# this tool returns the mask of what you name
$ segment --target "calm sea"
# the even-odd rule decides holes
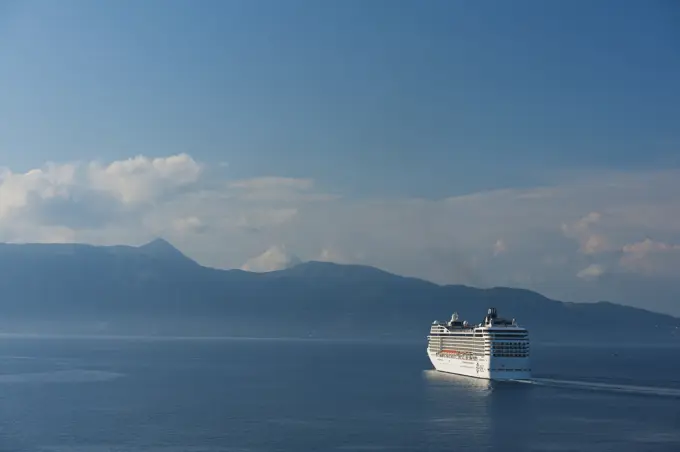
[[[535,383],[496,383],[431,372],[423,344],[389,344],[279,340],[184,340],[3,338],[0,342],[0,451],[164,451],[212,452],[221,451],[459,451],[680,451],[680,348],[636,348],[534,347]]]

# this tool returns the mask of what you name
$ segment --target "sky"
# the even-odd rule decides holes
[[[285,1],[16,1],[0,0],[0,241],[138,244],[162,236],[203,265],[265,272],[309,259],[364,264],[443,283],[530,288],[563,301],[611,301],[680,315],[680,7],[675,1],[407,1],[403,0]]]

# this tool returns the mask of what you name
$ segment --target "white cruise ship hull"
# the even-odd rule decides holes
[[[528,358],[511,358],[479,357],[476,359],[469,359],[437,355],[438,354],[428,352],[428,355],[434,367],[437,371],[472,377],[493,380],[531,380],[530,362]]]

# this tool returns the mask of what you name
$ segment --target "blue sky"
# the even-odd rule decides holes
[[[0,140],[3,162],[13,168],[32,168],[49,159],[115,159],[139,153],[155,157],[184,151],[206,162],[228,161],[234,175],[248,177],[264,173],[313,178],[353,194],[408,195],[436,197],[492,188],[546,182],[552,169],[665,167],[679,164],[680,64],[680,8],[672,2],[452,2],[362,1],[332,2],[299,1],[111,2],[8,2],[0,9],[0,85],[2,89]]]
[[[288,189],[342,197],[345,209],[358,209],[361,202],[382,203],[380,208],[415,198],[430,202],[493,190],[542,190],[546,185],[581,198],[564,198],[565,210],[544,207],[532,213],[546,219],[545,246],[505,244],[504,230],[489,232],[482,247],[534,250],[520,258],[535,262],[539,250],[576,240],[571,226],[592,213],[601,215],[592,224],[609,219],[620,226],[609,247],[622,254],[625,246],[653,239],[656,252],[672,252],[680,234],[660,212],[677,202],[674,172],[680,165],[680,7],[673,1],[472,2],[468,1],[156,1],[0,1],[0,166],[20,175],[51,162],[76,168],[78,184],[62,166],[59,179],[44,169],[45,181],[5,183],[7,213],[27,206],[32,193],[46,185],[72,203],[86,202],[68,190],[111,189],[126,202],[133,198],[119,190],[123,180],[168,198],[166,181],[151,190],[153,181],[164,181],[164,158],[184,154],[192,178],[195,164],[201,166],[200,188],[267,176]],[[200,226],[201,238],[178,232],[172,237],[197,259],[223,267],[237,266],[253,254],[291,252],[311,256],[317,252],[296,243],[318,231],[318,246],[330,257],[330,241],[345,257],[441,281],[455,270],[421,270],[441,264],[446,244],[403,245],[419,234],[409,229],[393,236],[394,243],[353,223],[344,231],[319,233],[323,218],[313,216],[314,208],[271,200],[267,208],[295,218],[297,235],[277,229],[250,241],[225,235],[224,218],[235,211],[233,206],[206,204],[205,211],[176,213],[177,219]],[[467,282],[521,284],[570,298],[624,297],[621,293],[592,284],[573,293],[564,290],[587,267],[599,276],[612,266],[574,246],[574,266],[548,277],[530,265],[519,279],[500,277],[507,268],[478,257],[473,245],[463,253],[486,276]],[[3,240],[45,240],[56,236],[97,242],[143,240],[124,228],[150,221],[127,212],[113,230],[51,230],[33,205],[30,216],[13,218],[3,232]],[[251,243],[225,257],[210,254],[214,240]],[[626,189],[612,194],[618,201],[580,193],[588,186],[605,192],[617,183]],[[632,218],[631,213],[657,209],[653,220],[635,220],[636,229],[622,226],[622,218]],[[350,250],[341,237],[353,230],[353,237],[367,237],[366,246]],[[80,173],[94,161],[99,162],[105,182]],[[129,182],[134,165],[149,169],[149,181]],[[479,207],[475,221],[504,223],[505,217],[486,218],[487,207]],[[439,214],[420,212],[414,227],[437,221]],[[140,155],[146,159],[104,171],[105,166]],[[456,233],[449,240],[465,243],[467,231],[444,223]],[[414,215],[409,204],[394,214],[395,221]],[[636,204],[617,208],[622,192]],[[35,232],[16,236],[17,224]],[[361,226],[369,229],[384,221],[385,216]],[[148,236],[163,232],[148,226]],[[111,180],[122,171],[128,179]],[[223,232],[206,236],[209,227]],[[80,205],[67,212],[88,211]],[[243,200],[241,209],[254,208]]]

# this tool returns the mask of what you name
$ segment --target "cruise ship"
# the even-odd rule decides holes
[[[531,380],[529,335],[527,330],[517,325],[515,319],[507,320],[499,317],[495,308],[489,308],[483,322],[475,325],[460,320],[456,312],[449,321],[436,321],[432,323],[428,342],[427,353],[435,369],[444,372],[492,380]]]

